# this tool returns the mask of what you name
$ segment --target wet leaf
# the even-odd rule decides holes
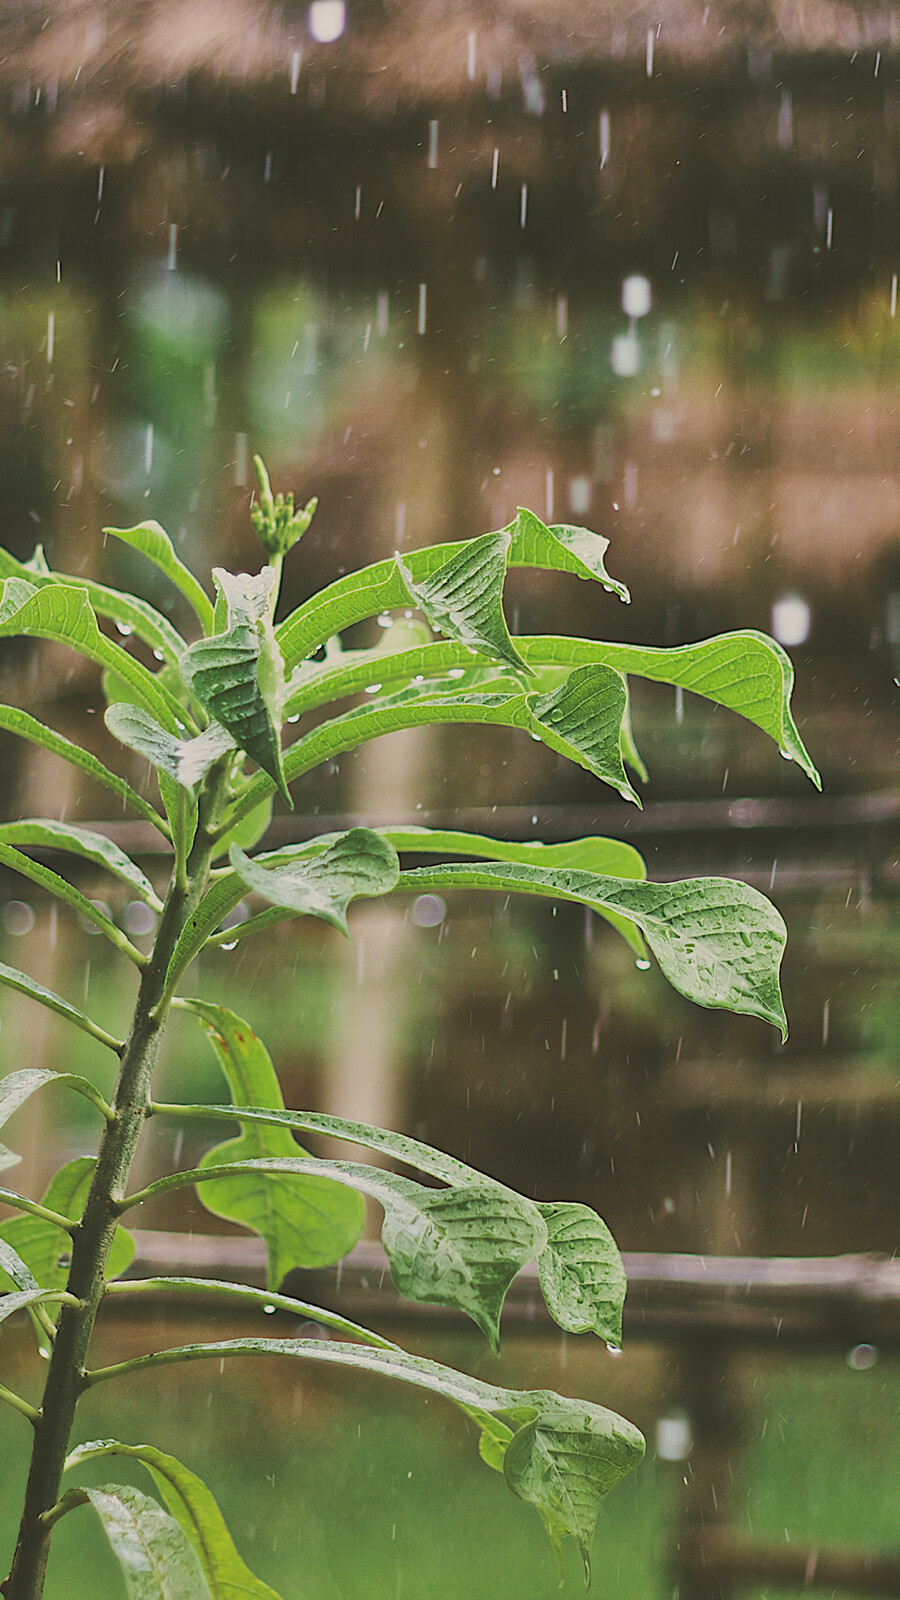
[[[590,1549],[599,1509],[608,1492],[644,1457],[644,1442],[637,1429],[613,1412],[584,1402],[559,1399],[544,1392],[506,1410],[505,1419],[527,1416],[534,1406],[531,1418],[517,1428],[503,1456],[503,1469],[507,1484],[518,1497],[536,1506],[555,1544],[566,1533],[574,1539],[583,1557],[586,1582],[590,1582]]]
[[[270,868],[253,861],[234,845],[229,852],[230,864],[245,887],[258,893],[271,903],[297,913],[322,918],[347,935],[347,907],[354,898],[382,895],[394,887],[399,879],[399,863],[395,851],[379,834],[367,829],[358,828],[341,835],[321,854]]]
[[[287,781],[368,741],[402,729],[443,724],[497,725],[524,730],[615,788],[624,798],[641,805],[625,773],[622,760],[623,720],[627,707],[627,693],[623,677],[613,669],[600,666],[577,669],[548,694],[527,694],[519,683],[508,680],[495,692],[470,692],[455,685],[415,685],[352,709],[311,729],[290,746],[283,761]],[[239,816],[261,796],[267,786],[259,779],[247,790],[235,812]]]
[[[277,574],[269,567],[254,578],[246,574],[234,575],[216,567],[213,573],[226,614],[226,628],[192,645],[182,660],[181,669],[186,685],[213,718],[228,730],[237,745],[273,780],[289,807],[292,803],[283,773],[280,734],[284,687],[284,664],[274,635],[269,606]]]
[[[590,1544],[600,1506],[611,1489],[641,1462],[645,1448],[641,1434],[629,1421],[600,1406],[544,1390],[522,1391],[501,1388],[405,1352],[364,1347],[349,1342],[300,1338],[287,1340],[251,1338],[176,1347],[143,1359],[145,1365],[257,1355],[307,1359],[377,1374],[444,1396],[471,1417],[482,1431],[484,1457],[491,1466],[501,1465],[507,1484],[517,1496],[535,1506],[555,1541],[567,1533],[577,1542],[587,1569]]]
[[[0,862],[65,903],[92,924],[121,952],[140,965],[144,960],[141,954],[103,911],[66,880],[54,871],[0,840]]]
[[[189,601],[205,632],[211,632],[213,617],[212,604],[199,582],[177,555],[168,534],[157,522],[151,520],[128,529],[108,528],[103,529],[104,536],[112,536],[129,545],[151,560],[175,585]]]
[[[620,1254],[611,1233],[600,1217],[587,1206],[573,1202],[537,1203],[549,1233],[547,1245],[538,1258],[540,1285],[549,1311],[559,1326],[571,1333],[593,1332],[605,1341],[620,1346],[622,1338],[622,1314],[626,1290],[626,1277]]]
[[[210,1212],[249,1228],[265,1239],[268,1255],[268,1285],[275,1290],[292,1267],[315,1268],[335,1262],[351,1251],[360,1236],[365,1216],[363,1197],[345,1186],[314,1175],[283,1176],[260,1170],[254,1173],[200,1184],[197,1195]],[[187,1002],[200,1018],[229,1087],[238,1121],[241,1106],[261,1103],[284,1108],[279,1082],[267,1050],[244,1020],[228,1009],[198,999]],[[204,1168],[243,1160],[306,1156],[288,1129],[252,1123],[243,1123],[241,1135],[206,1152],[200,1165]]]
[[[13,707],[0,706],[0,729],[16,734],[60,757],[112,792],[126,805],[136,811],[165,834],[165,823],[151,804],[145,800],[121,778],[107,769],[96,757],[44,725],[25,712]]]
[[[548,1232],[535,1204],[488,1180],[442,1190],[431,1189],[395,1174],[361,1164],[286,1157],[230,1162],[222,1178],[255,1181],[259,1174],[292,1174],[335,1180],[377,1200],[385,1212],[382,1236],[395,1285],[408,1299],[458,1309],[473,1319],[496,1350],[499,1342],[499,1318],[506,1292],[517,1271],[544,1247]],[[128,1200],[132,1206],[189,1184],[221,1183],[223,1179],[209,1177],[217,1168],[198,1168],[157,1180]]]
[[[645,936],[670,984],[700,1006],[756,1016],[779,1027],[786,1038],[787,1028],[778,978],[786,940],[786,928],[776,908],[754,888],[731,879],[700,878],[663,884],[616,879],[568,869],[549,870],[535,865],[451,864],[402,872],[398,889],[418,893],[462,887],[526,893],[576,901],[599,911],[610,909],[634,921]]]
[[[410,602],[422,611],[430,626],[469,649],[505,663],[514,669],[527,670],[509,634],[502,608],[502,600],[510,538],[507,533],[495,533],[472,540],[435,571],[418,582],[398,554],[395,559]]]
[[[330,638],[365,618],[409,604],[407,585],[395,561],[382,561],[345,576],[310,598],[278,626],[277,636],[289,671]],[[609,541],[587,530],[566,525],[547,527],[531,512],[521,511],[509,527],[484,539],[507,539],[507,565],[570,572],[584,578],[594,578],[623,599],[629,598],[627,588],[610,577],[603,564]],[[475,541],[438,545],[411,552],[403,558],[404,567],[413,583],[419,585],[465,552]]]
[[[114,1440],[97,1440],[80,1445],[69,1456],[65,1467],[72,1468],[102,1456],[117,1455],[138,1460],[147,1470],[170,1515],[174,1518],[194,1549],[213,1600],[280,1600],[274,1591],[255,1577],[238,1554],[216,1501],[204,1482],[174,1457],[148,1445],[127,1446]]]
[[[85,588],[51,584],[39,589],[16,578],[7,578],[0,603],[0,637],[28,636],[45,638],[69,646],[122,679],[143,706],[172,732],[177,732],[182,709],[168,690],[134,658],[100,632]]]
[[[38,546],[34,556],[28,563],[20,563],[6,550],[0,547],[0,579],[14,577],[25,581],[33,588],[77,588],[85,593],[95,614],[115,622],[126,632],[134,634],[173,665],[177,663],[185,648],[185,643],[168,619],[147,602],[133,595],[80,576],[75,577],[51,571],[43,558],[42,548]]]
[[[10,1245],[42,1289],[62,1289],[67,1281],[72,1240],[68,1233],[41,1218],[30,1215],[13,1219],[0,1225],[0,1239]],[[60,1215],[73,1219],[81,1217],[96,1162],[90,1157],[79,1157],[60,1168],[51,1181],[42,1199],[43,1204]],[[121,1276],[130,1264],[135,1250],[134,1241],[122,1226],[117,1226],[105,1274],[108,1280]],[[0,1262],[0,1290],[4,1285],[4,1278],[13,1281]]]
[[[150,881],[133,860],[113,841],[94,831],[67,823],[41,819],[23,819],[19,821],[0,824],[0,841],[17,846],[34,847],[72,853],[109,871],[156,910],[161,910],[162,905]]]
[[[210,769],[223,754],[235,748],[235,741],[226,729],[214,722],[200,734],[190,739],[175,738],[139,707],[125,703],[115,703],[108,707],[103,718],[106,725],[119,742],[143,756],[153,765],[193,794]]]
[[[65,1497],[71,1506],[89,1502],[97,1513],[121,1569],[128,1600],[211,1600],[210,1590],[203,1573],[196,1551],[178,1522],[154,1500],[130,1486],[107,1485],[103,1487],[73,1490]]]

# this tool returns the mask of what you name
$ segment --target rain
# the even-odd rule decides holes
[[[288,1104],[404,1131],[539,1201],[590,1205],[615,1234],[629,1281],[622,1340],[558,1329],[547,1312],[536,1261],[510,1287],[491,1381],[586,1394],[634,1419],[649,1441],[646,1465],[606,1502],[594,1544],[594,1588],[608,1600],[858,1589],[896,1545],[898,1004],[897,719],[900,617],[896,27],[879,7],[543,8],[539,38],[523,8],[368,8],[333,0],[221,10],[203,2],[187,14],[121,18],[106,4],[11,14],[2,24],[0,473],[8,548],[27,563],[39,538],[55,571],[134,589],[191,639],[197,624],[177,584],[102,530],[158,521],[212,596],[211,567],[256,573],[262,560],[248,520],[259,451],[278,491],[320,499],[314,522],[287,558],[278,618],[360,567],[511,527],[521,505],[564,534],[571,571],[508,570],[502,603],[513,635],[586,640],[627,682],[634,747],[620,746],[641,810],[541,737],[529,707],[548,689],[478,656],[402,686],[457,697],[517,693],[520,723],[401,728],[300,775],[260,849],[356,826],[464,830],[525,846],[614,838],[638,850],[654,883],[727,877],[769,897],[788,928],[782,976],[790,1034],[674,993],[655,928],[626,944],[604,915],[566,901],[456,887],[380,899],[350,912],[350,941],[311,916],[244,938],[255,901],[230,912],[184,992],[239,1011],[271,1050]],[[561,1575],[534,1513],[488,1472],[454,1411],[364,1385],[228,1362],[191,1365],[176,1390],[148,1387],[145,1414],[98,1398],[97,1431],[152,1437],[216,1481],[244,1560],[288,1597],[302,1571],[311,1599],[582,1594],[576,1551],[565,1548]],[[123,1035],[137,985],[90,921],[3,866],[0,957]],[[493,1360],[461,1317],[403,1302],[386,1270],[374,1209],[346,1262],[306,1269],[291,1288],[430,1357],[484,1376]],[[4,695],[160,800],[148,762],[114,743],[95,665],[36,639],[3,640]],[[45,814],[103,832],[164,888],[161,839],[96,779],[4,730],[4,821]],[[213,1220],[193,1195],[186,1211],[160,1197],[138,1231],[135,1272],[265,1279],[259,1239]],[[34,1061],[112,1082],[96,1043],[10,989],[0,1009],[0,1076]],[[776,643],[759,717],[739,716],[726,666],[712,684],[684,653],[675,683],[623,651],[682,650],[733,628]],[[95,1129],[54,1090],[9,1126],[18,1186],[39,1195],[60,1161],[87,1155]],[[406,628],[441,638],[392,594],[303,670],[379,648],[341,711],[371,713],[400,687],[385,662]],[[220,1103],[227,1091],[197,1018],[181,1013],[162,1047],[159,1099]],[[48,845],[41,856],[146,952],[159,914],[135,889]],[[202,1159],[207,1129],[192,1121],[176,1139],[152,1116],[142,1137],[140,1180]],[[610,542],[604,559],[628,606],[578,569],[583,526]],[[312,1337],[312,1326],[267,1303],[252,1310],[269,1337]],[[165,680],[165,660],[121,621],[103,632]],[[163,1296],[144,1305],[158,1347],[180,1337],[172,1305]],[[137,1332],[110,1296],[109,1340],[125,1349]],[[2,1413],[0,1439],[18,1474],[21,1419]],[[26,1318],[4,1322],[2,1349],[24,1362]],[[319,726],[305,705],[283,728],[285,746]],[[823,775],[820,794],[801,771],[797,732]],[[70,1582],[73,1600],[90,1589],[89,1551]],[[590,870],[628,883],[621,857]],[[16,1533],[0,1514],[0,1568]]]

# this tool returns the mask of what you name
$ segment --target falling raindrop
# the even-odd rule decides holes
[[[168,248],[166,264],[167,270],[172,271],[176,270],[177,264],[177,247],[178,229],[177,224],[170,224],[168,228]]]
[[[477,33],[473,30],[469,30],[467,36],[467,78],[469,82],[474,82],[476,74],[477,56]]]
[[[420,283],[418,289],[418,306],[417,329],[418,334],[423,336],[426,331],[427,319],[427,284]]]
[[[830,999],[824,1001],[822,1017],[822,1043],[823,1047],[827,1046],[829,1037],[830,1021]]]
[[[48,315],[46,343],[47,351],[47,363],[52,364],[54,355],[55,333],[55,313],[51,311]]]
[[[302,57],[300,50],[296,50],[291,53],[290,62],[290,95],[295,96],[297,92]]]
[[[600,166],[601,170],[605,167],[609,159],[610,151],[610,116],[608,110],[601,110],[599,118],[599,146]]]
[[[152,422],[147,425],[145,440],[144,463],[144,470],[148,476],[151,472],[152,468],[154,441],[154,426]]]
[[[499,150],[496,146],[493,151],[491,175],[491,185],[492,189],[496,189],[498,180],[499,158]]]
[[[554,511],[554,474],[553,469],[547,468],[545,478],[545,513],[548,523],[552,519]]]
[[[649,79],[653,76],[654,66],[654,54],[656,34],[655,29],[648,27],[646,35],[646,74]]]
[[[528,188],[527,184],[522,184],[520,191],[520,228],[524,229],[526,225],[528,196]]]
[[[429,169],[436,169],[438,165],[438,138],[439,124],[438,120],[429,120],[427,163]]]
[[[783,91],[781,95],[778,118],[777,141],[780,148],[786,149],[791,146],[793,139],[793,118],[792,97],[790,91]]]

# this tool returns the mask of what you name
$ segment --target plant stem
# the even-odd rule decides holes
[[[26,1401],[5,1386],[0,1384],[0,1400],[19,1412],[35,1425],[41,1414]]]
[[[78,1400],[84,1388],[88,1350],[104,1286],[104,1272],[137,1143],[150,1105],[150,1087],[164,1021],[167,971],[178,937],[204,892],[214,848],[214,832],[228,779],[229,759],[225,758],[211,771],[201,799],[201,815],[182,885],[172,878],[150,959],[145,961],[130,1031],[122,1050],[121,1065],[112,1106],[113,1115],[102,1136],[94,1175],[80,1223],[65,1222],[73,1236],[72,1261],[66,1289],[79,1304],[65,1305],[60,1316],[40,1411],[34,1423],[35,1437],[18,1540],[11,1570],[0,1591],[8,1600],[40,1600],[43,1591],[50,1534],[44,1515],[56,1504]]]

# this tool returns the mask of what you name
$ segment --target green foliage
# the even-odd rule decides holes
[[[99,1515],[135,1600],[275,1599],[238,1557],[211,1494],[190,1469],[151,1446],[102,1441],[76,1449],[68,1465],[118,1453],[143,1462],[166,1508],[133,1488],[61,1489],[60,1473],[81,1388],[164,1364],[241,1355],[304,1358],[379,1374],[442,1395],[476,1425],[482,1461],[538,1512],[555,1546],[570,1535],[586,1560],[601,1500],[644,1453],[638,1430],[602,1406],[544,1391],[509,1391],[409,1354],[337,1314],[278,1293],[286,1272],[340,1260],[360,1237],[365,1196],[382,1208],[382,1238],[396,1289],[407,1298],[468,1314],[496,1350],[505,1295],[519,1268],[535,1259],[548,1312],[564,1330],[620,1343],[625,1282],[620,1255],[603,1220],[573,1201],[533,1201],[416,1139],[361,1123],[287,1108],[267,1049],[235,1011],[176,994],[184,972],[206,946],[255,936],[288,917],[315,916],[347,935],[350,905],[357,899],[471,887],[575,901],[605,919],[643,961],[648,946],[674,989],[697,1003],[761,1018],[787,1032],[778,974],[787,933],[771,902],[744,883],[710,878],[654,885],[637,850],[615,839],[587,838],[552,846],[404,826],[359,827],[248,855],[267,829],[275,794],[290,806],[290,782],[337,754],[402,727],[486,723],[520,729],[640,805],[626,768],[647,779],[629,717],[629,675],[683,686],[748,718],[818,782],[791,715],[792,666],[778,646],[758,633],[733,634],[672,650],[543,636],[511,638],[502,603],[507,568],[525,565],[572,574],[628,601],[627,591],[606,572],[607,540],[572,525],[547,526],[526,510],[500,532],[383,561],[331,584],[274,627],[282,560],[308,526],[316,502],[295,513],[292,496],[275,495],[259,460],[260,494],[252,521],[270,561],[256,576],[214,569],[215,604],[155,521],[111,533],[153,562],[189,603],[203,634],[190,643],[141,598],[51,572],[40,551],[28,564],[0,554],[0,636],[28,635],[71,647],[103,669],[109,730],[155,769],[161,810],[86,752],[16,708],[0,708],[0,728],[36,743],[97,779],[154,824],[172,847],[171,878],[162,899],[136,863],[100,833],[35,818],[0,826],[0,862],[93,923],[142,973],[129,1036],[117,1042],[82,1010],[21,972],[0,966],[0,982],[45,1006],[115,1052],[121,1064],[111,1107],[87,1078],[36,1068],[0,1082],[0,1125],[48,1082],[87,1096],[104,1122],[97,1155],[65,1164],[40,1202],[2,1188],[0,1199],[20,1213],[0,1230],[0,1319],[26,1310],[50,1365],[45,1403],[39,1412],[2,1385],[0,1395],[36,1429],[35,1465],[6,1600],[38,1600],[49,1529],[67,1512],[88,1501]],[[172,1291],[257,1301],[263,1291],[205,1280],[123,1280],[134,1246],[116,1219],[144,1201],[188,1186],[209,1210],[258,1234],[268,1247],[270,1302],[333,1330],[339,1339],[246,1339],[177,1347],[82,1371],[95,1320],[107,1296]],[[152,1099],[156,1043],[171,1004],[193,1012],[208,1035],[231,1097],[224,1105],[165,1105]],[[238,1124],[193,1170],[161,1175],[129,1194],[128,1176],[147,1115]],[[161,913],[153,951],[146,957],[92,901],[30,853],[47,848],[84,858]],[[306,1133],[354,1143],[424,1175],[427,1184],[372,1163],[310,1155],[296,1140]],[[416,607],[425,621],[405,621],[369,649],[344,651],[336,635],[390,608]],[[101,629],[99,617],[148,644],[161,666],[154,672]],[[248,895],[253,913],[228,931],[224,919]],[[284,749],[285,725],[316,712]],[[0,1148],[0,1168],[18,1159]]]

